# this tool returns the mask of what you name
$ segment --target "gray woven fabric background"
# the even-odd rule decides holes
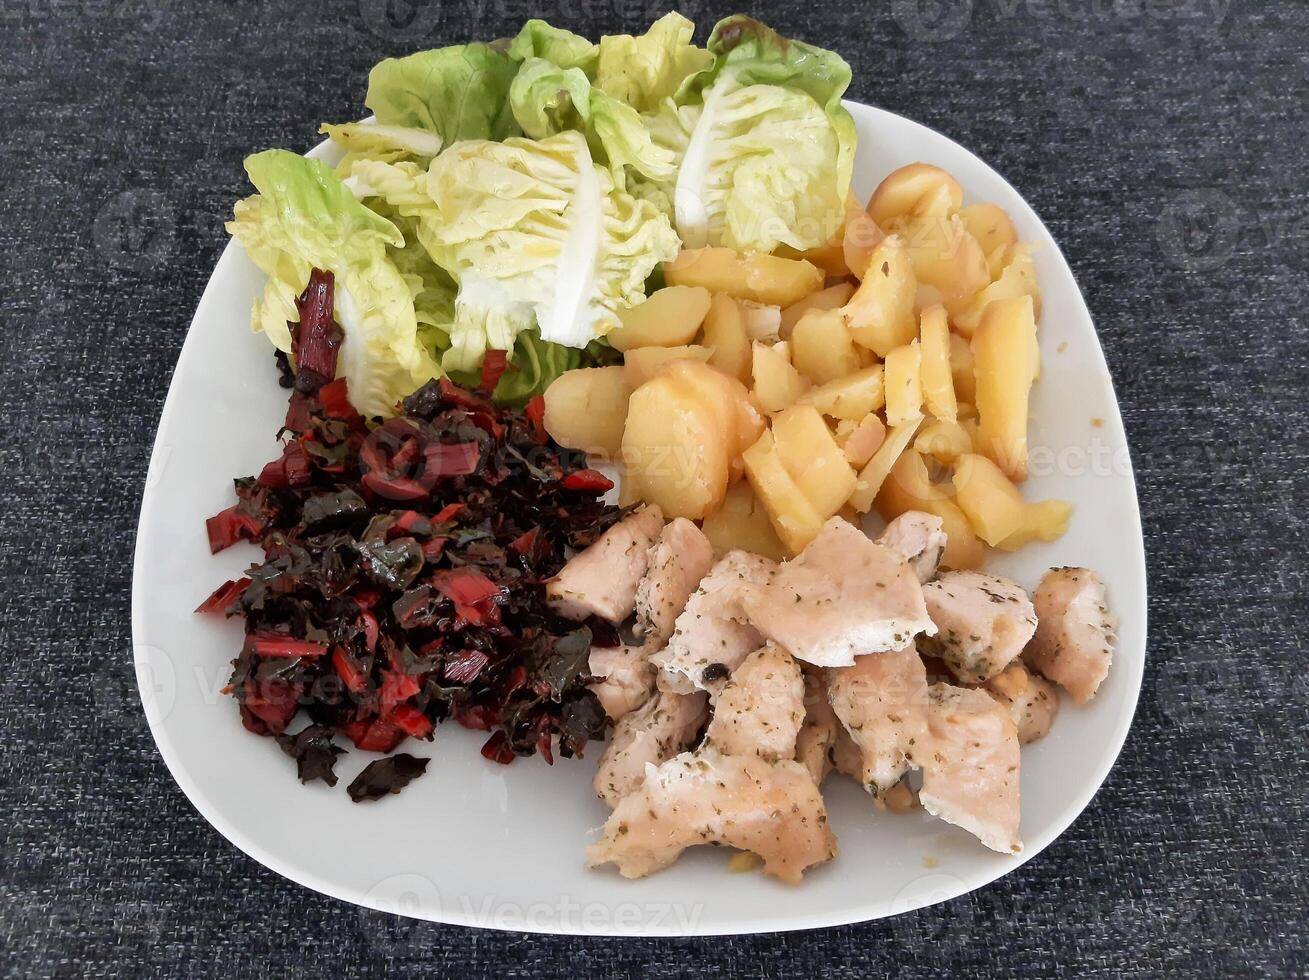
[[[0,0],[3,219],[0,223],[0,631],[0,972],[12,977],[613,976],[1306,976],[1306,678],[1309,347],[1304,284],[1309,265],[1309,10],[1304,3],[1225,0],[971,0],[764,4],[753,11],[785,32],[841,51],[856,71],[851,95],[937,127],[992,162],[1033,203],[1065,250],[1098,325],[1122,404],[1139,479],[1150,569],[1150,657],[1138,716],[1123,756],[1095,801],[1064,837],[1026,866],[979,893],[888,922],[792,935],[655,942],[560,939],[436,927],[365,913],[282,880],[230,846],[196,814],[166,772],[143,721],[132,678],[129,602],[134,525],[154,428],[188,321],[225,239],[220,222],[245,189],[241,157],[265,146],[309,147],[319,121],[357,115],[369,66],[391,53],[510,33],[530,14],[591,34],[642,29],[663,5],[623,0],[485,0],[426,7],[401,0],[190,2],[175,0]],[[681,8],[704,28],[731,8],[693,0]]]

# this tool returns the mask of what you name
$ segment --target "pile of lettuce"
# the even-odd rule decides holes
[[[855,148],[854,123],[839,101],[850,80],[850,68],[838,55],[779,35],[748,16],[720,20],[704,48],[692,44],[693,23],[671,12],[640,36],[604,36],[598,44],[533,19],[512,40],[453,46],[380,62],[369,75],[367,121],[321,127],[344,154],[336,168],[282,150],[256,154],[245,161],[257,194],[238,203],[228,229],[269,279],[252,321],[280,350],[290,353],[297,298],[315,267],[333,272],[343,340],[339,365],[356,405],[369,415],[392,415],[399,400],[436,375],[475,378],[487,350],[508,351],[511,366],[494,392],[498,401],[521,404],[569,368],[605,360],[619,311],[638,302],[680,248],[714,245],[769,252],[783,245],[800,251],[822,245],[841,222]]]

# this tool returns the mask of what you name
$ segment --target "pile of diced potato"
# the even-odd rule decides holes
[[[686,250],[664,268],[666,286],[626,312],[609,341],[624,354],[624,365],[567,372],[546,391],[546,428],[560,444],[610,458],[621,469],[623,500],[656,502],[668,516],[696,519],[720,551],[739,548],[778,559],[799,552],[833,514],[853,519],[875,507],[887,521],[911,509],[941,517],[950,542],[943,563],[954,568],[980,567],[986,545],[1011,551],[1033,540],[1053,540],[1065,531],[1072,507],[1064,501],[1026,502],[1017,486],[1026,478],[1029,392],[1040,370],[1037,330],[1041,299],[1029,246],[1020,243],[1008,214],[991,203],[963,207],[960,184],[938,167],[916,163],[889,174],[862,209],[851,199],[842,227],[827,246],[804,254],[739,254],[723,247]]]

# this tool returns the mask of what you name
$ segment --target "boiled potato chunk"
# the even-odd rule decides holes
[[[959,417],[963,417],[962,405],[974,405],[976,396],[975,387],[974,358],[971,344],[968,340],[956,334],[951,334],[949,339],[950,343],[950,368],[953,385],[960,406],[958,410]]]
[[[886,426],[875,412],[870,412],[864,419],[858,422],[843,420],[837,424],[837,439],[851,465],[858,468],[864,467],[884,442],[886,437]]]
[[[708,247],[699,249],[683,249],[673,261],[664,264],[665,281],[671,285],[698,286],[713,292],[724,292],[737,298],[768,305],[787,306],[822,288],[824,276],[822,271],[810,262],[757,253],[740,254],[730,248]]]
[[[766,509],[756,496],[750,482],[743,480],[731,485],[721,507],[703,520],[702,529],[714,548],[715,557],[721,557],[731,550],[739,549],[777,561],[785,559],[789,553],[778,537]]]
[[[709,291],[697,286],[678,286],[674,285],[657,290],[641,303],[618,312],[621,325],[608,335],[608,340],[615,349],[622,351],[643,347],[656,346],[670,347],[689,344],[697,334],[708,311],[711,299]]]
[[[932,307],[942,305],[942,292],[934,286],[924,283],[918,283],[915,295],[915,309],[920,318],[925,311]]]
[[[713,348],[699,345],[684,345],[672,347],[645,347],[628,350],[625,354],[623,368],[629,385],[633,390],[643,384],[656,374],[666,364],[675,360],[689,359],[704,362],[709,361],[714,353]]]
[[[958,216],[947,218],[907,218],[896,231],[903,236],[915,280],[935,287],[940,292],[942,304],[952,313],[991,282],[990,268],[978,242],[966,229]]]
[[[1026,504],[1023,521],[1017,530],[995,546],[1003,551],[1015,551],[1031,542],[1039,540],[1047,542],[1056,540],[1066,532],[1072,509],[1072,504],[1066,501],[1053,499]]]
[[[795,554],[802,550],[819,532],[824,521],[784,466],[775,446],[773,434],[769,431],[764,433],[756,444],[746,451],[744,456],[745,468],[750,484],[768,512],[772,525],[789,553]]]
[[[844,315],[837,309],[812,309],[803,315],[795,325],[790,339],[792,363],[799,372],[813,382],[820,385],[843,377],[860,369],[862,362]]]
[[[913,420],[889,431],[880,447],[859,473],[855,489],[850,498],[850,504],[860,513],[867,512],[872,506],[887,477],[895,463],[910,445],[921,420]]]
[[[750,380],[752,355],[750,342],[746,331],[743,312],[738,301],[724,293],[714,293],[703,326],[703,344],[712,351],[707,362],[719,370],[746,383]]]
[[[788,472],[823,520],[838,512],[855,488],[856,476],[840,447],[818,411],[810,405],[795,405],[773,419],[772,431],[777,453]]]
[[[884,403],[883,365],[873,365],[810,390],[801,396],[800,401],[805,404],[811,404],[823,414],[836,419],[859,420],[882,407]]]
[[[952,317],[956,330],[965,337],[972,337],[986,307],[995,300],[1030,295],[1033,299],[1035,317],[1040,319],[1041,297],[1030,248],[1018,245],[1012,259],[996,280],[982,290]]]
[[[951,371],[950,352],[950,336],[946,313],[942,306],[936,305],[923,311],[920,322],[921,376],[924,403],[928,412],[936,418],[953,422],[957,417],[957,399]]]
[[[672,378],[687,390],[697,392],[716,413],[727,443],[733,470],[733,479],[740,474],[739,455],[756,441],[766,426],[764,418],[749,392],[740,381],[698,361],[683,360],[666,364],[661,370],[659,376]]]
[[[789,339],[793,328],[803,315],[811,309],[832,310],[841,308],[848,302],[854,291],[854,287],[849,283],[839,283],[808,296],[782,310],[780,321],[780,335],[782,339]]]
[[[702,518],[716,509],[724,497],[727,488],[735,433],[724,431],[721,409],[709,404],[699,391],[680,383],[678,378],[660,374],[632,393],[629,403],[629,416],[621,445],[625,479],[632,482],[634,492],[643,500],[660,506],[666,517]]]
[[[994,264],[1007,248],[1017,243],[1017,232],[1007,213],[998,205],[982,202],[959,210],[959,216],[968,232],[977,240],[983,252],[987,257],[993,279],[998,277],[1001,266]]]
[[[762,304],[746,300],[741,302],[747,336],[752,341],[761,341],[767,343],[774,343],[781,339],[781,310],[779,306]]]
[[[967,517],[975,531],[987,544],[995,546],[1019,529],[1024,523],[1026,506],[1019,491],[1008,478],[991,460],[977,454],[963,454],[956,460],[953,481],[956,491],[956,501]]]
[[[962,188],[950,174],[938,167],[923,163],[915,163],[900,168],[887,175],[874,191],[867,208],[868,213],[879,226],[886,227],[894,220],[905,217],[945,217],[960,207],[963,195]]]
[[[877,245],[873,252],[864,278],[843,309],[855,342],[883,357],[891,350],[911,341],[917,333],[915,306],[917,285],[907,248],[899,236],[888,236]]]
[[[1029,295],[997,301],[987,307],[972,341],[979,435],[984,454],[994,462],[1016,483],[1026,479],[1028,454],[1027,435],[1030,390],[1037,370],[1037,344],[1033,301]]]
[[[936,419],[932,419],[922,426],[915,438],[914,449],[921,455],[932,458],[945,465],[949,465],[962,455],[973,453],[974,448],[972,440],[967,430],[960,423]]]
[[[762,410],[769,413],[779,412],[795,403],[809,389],[810,383],[791,365],[789,343],[781,342],[770,346],[757,342],[752,346],[752,371],[755,396]]]
[[[884,375],[886,418],[887,425],[894,428],[922,417],[921,356],[919,342],[916,340],[909,344],[895,349],[887,354],[884,365]]]
[[[887,522],[908,511],[917,510],[941,517],[948,544],[941,562],[949,569],[974,569],[980,567],[984,559],[984,545],[975,534],[965,514],[950,496],[954,489],[932,485],[923,459],[916,452],[904,452],[897,460],[877,497],[876,504],[879,513]]]
[[[860,211],[847,216],[842,247],[844,260],[850,274],[860,279],[864,278],[877,246],[886,235],[872,217],[865,212]]]
[[[633,390],[621,366],[569,370],[559,376],[544,392],[545,411],[544,425],[547,432],[561,446],[611,458],[617,458],[621,447],[630,396]]]

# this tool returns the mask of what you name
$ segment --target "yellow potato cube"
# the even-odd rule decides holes
[[[995,204],[983,203],[963,208],[959,212],[959,216],[968,232],[975,238],[990,263],[991,257],[1003,254],[1004,250],[1018,242],[1017,233],[1012,221],[1004,209]],[[991,266],[991,274],[993,279],[997,277],[1001,267]]]
[[[1024,521],[1026,505],[1019,491],[1002,471],[990,460],[983,456],[969,453],[962,455],[956,460],[953,481],[957,493],[956,502],[966,515],[978,536],[993,547],[1019,529]]]
[[[942,562],[945,567],[957,569],[974,569],[980,567],[984,559],[984,548],[981,540],[976,537],[966,516],[952,498],[953,487],[941,487],[932,483],[922,458],[916,452],[905,452],[899,456],[882,486],[876,500],[877,511],[887,522],[911,510],[922,511],[940,517],[948,540]]]
[[[897,236],[888,236],[875,247],[863,280],[843,309],[855,342],[883,357],[891,350],[912,340],[917,331],[915,308],[917,284],[907,250],[902,239]]]
[[[1048,542],[1056,540],[1066,532],[1072,509],[1072,504],[1066,501],[1052,499],[1026,504],[1022,524],[1017,530],[996,545],[999,550],[1014,551],[1036,540]]]
[[[714,349],[696,344],[672,347],[645,347],[628,350],[625,354],[623,367],[629,387],[635,389],[655,375],[665,364],[677,360],[690,359],[702,362],[710,361]]]
[[[923,163],[915,163],[900,168],[887,175],[874,191],[867,208],[869,214],[878,225],[886,227],[894,220],[905,217],[945,217],[959,208],[962,203],[962,188],[950,174],[938,167]]]
[[[931,419],[923,425],[917,434],[914,443],[914,449],[921,455],[932,458],[945,465],[949,465],[962,455],[974,453],[973,442],[967,430],[960,423],[936,419]]]
[[[745,480],[731,484],[721,507],[703,520],[702,529],[713,546],[715,555],[720,558],[731,550],[739,549],[777,561],[788,558],[788,552],[777,535],[766,509],[756,496],[751,484]]]
[[[871,508],[887,477],[895,463],[910,445],[922,419],[917,419],[889,430],[884,441],[869,461],[858,474],[856,487],[849,501],[856,511],[863,513]]]
[[[920,419],[922,415],[921,355],[919,342],[916,340],[909,344],[895,349],[887,354],[884,365],[885,375],[884,379],[886,406],[886,423],[893,428]]]
[[[934,286],[924,283],[918,283],[915,295],[915,310],[920,319],[924,312],[932,307],[943,305],[941,291]]]
[[[951,344],[946,312],[942,306],[936,305],[923,311],[920,322],[921,378],[924,404],[929,412],[937,419],[953,421],[957,418],[957,400],[951,371],[950,350]]]
[[[859,279],[864,278],[876,248],[886,235],[870,215],[861,210],[847,216],[842,246],[844,262],[850,274]]]
[[[790,348],[793,365],[802,374],[816,384],[824,384],[860,370],[862,362],[844,316],[839,310],[827,310],[813,309],[804,314],[795,325],[790,340]]]
[[[730,248],[708,247],[700,249],[683,249],[673,261],[664,264],[665,281],[671,285],[700,286],[712,292],[725,292],[734,297],[768,305],[787,306],[823,287],[824,273],[810,262],[757,253],[740,254]]]
[[[756,444],[744,453],[745,469],[751,486],[767,510],[772,524],[780,539],[790,554],[797,554],[818,534],[824,521],[785,468],[777,452],[772,432],[765,432]]]
[[[667,517],[702,518],[717,509],[727,490],[731,458],[735,453],[734,432],[724,432],[721,408],[709,403],[701,393],[681,383],[676,377],[660,374],[633,392],[629,404],[629,419],[621,442],[625,478],[633,483],[633,492],[641,499],[658,505]]]
[[[838,512],[855,488],[856,475],[819,412],[811,406],[796,405],[777,415],[773,420],[772,431],[777,453],[788,472],[823,520]]]
[[[837,439],[851,465],[857,468],[865,466],[884,442],[886,437],[886,426],[874,412],[870,412],[864,419],[858,422],[843,419],[837,426]]]
[[[752,345],[752,371],[755,396],[762,410],[769,413],[779,412],[795,403],[809,389],[810,383],[791,365],[789,343],[781,342],[770,346],[757,342]]]
[[[746,300],[740,301],[747,335],[750,341],[761,341],[767,343],[774,343],[781,339],[780,333],[781,325],[781,310],[778,306],[761,304]]]
[[[696,392],[715,411],[727,444],[733,479],[740,474],[740,454],[756,441],[766,426],[764,418],[749,392],[741,382],[701,362],[689,360],[682,360],[664,365],[658,376],[673,378],[687,390]]]
[[[991,281],[989,266],[980,246],[956,215],[948,218],[909,218],[897,227],[897,233],[903,235],[915,282],[932,285],[940,292],[942,304],[952,313]]]
[[[987,306],[972,342],[979,434],[983,452],[1016,483],[1027,478],[1027,434],[1030,390],[1037,368],[1036,330],[1032,297],[1025,295],[1015,298],[998,300]]]
[[[621,446],[632,387],[627,383],[624,368],[617,366],[577,369],[562,373],[544,392],[545,409],[544,426],[549,435],[561,446],[611,458],[617,457]]]
[[[611,331],[607,338],[614,348],[621,351],[650,346],[670,347],[689,344],[699,331],[709,308],[711,298],[708,290],[697,286],[668,286],[654,292],[641,304],[619,311],[621,326]]]
[[[747,334],[742,310],[738,301],[725,293],[714,293],[703,327],[703,344],[711,350],[708,363],[719,370],[744,382],[750,381],[752,356],[750,341]]]
[[[854,286],[846,281],[815,292],[782,310],[780,320],[780,335],[782,339],[789,339],[793,328],[803,315],[811,309],[832,310],[841,308],[848,302],[854,291]]]
[[[884,368],[879,363],[807,391],[799,400],[802,404],[811,404],[823,414],[836,419],[859,420],[882,407],[884,403]]]
[[[950,368],[952,382],[960,408],[956,410],[962,418],[962,404],[975,405],[976,394],[975,389],[974,358],[971,344],[968,340],[956,334],[951,334],[949,339],[950,345]]]
[[[996,280],[977,293],[970,301],[951,318],[957,331],[965,337],[971,337],[975,331],[987,306],[995,300],[1028,295],[1033,299],[1035,317],[1039,319],[1041,298],[1030,247],[1018,246],[1011,260]]]

